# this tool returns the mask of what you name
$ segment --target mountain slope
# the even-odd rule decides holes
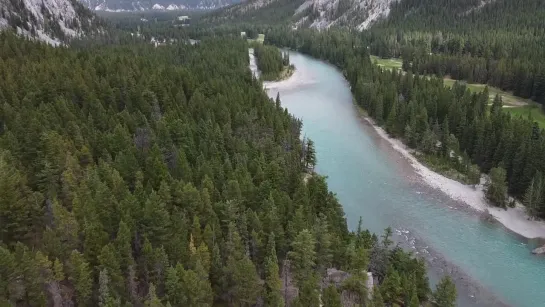
[[[295,13],[300,15],[297,25],[307,24],[309,27],[322,29],[332,26],[345,26],[361,30],[369,28],[372,24],[379,20],[388,16],[391,4],[399,0],[306,0]]]
[[[347,27],[359,30],[365,30],[383,20],[389,19],[390,13],[395,14],[395,20],[404,19],[434,18],[438,13],[448,15],[446,18],[455,19],[483,9],[485,7],[497,0],[366,0],[250,0],[227,8],[210,16],[215,21],[233,20],[240,21],[254,21],[265,23],[289,22],[298,27],[306,27],[324,29],[334,26]]]
[[[390,5],[399,0],[297,0],[293,1],[285,0],[251,0],[228,8],[214,16],[217,19],[250,20],[278,22],[284,21],[288,21],[299,27],[309,27],[321,29],[327,28],[331,26],[347,26],[361,29],[365,29],[378,20],[389,15]]]
[[[56,45],[95,30],[100,22],[95,15],[88,10],[80,3],[74,0],[0,0],[0,29],[4,28],[12,28],[18,33],[26,36],[38,38],[51,44]]]

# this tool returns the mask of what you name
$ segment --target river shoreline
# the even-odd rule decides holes
[[[382,128],[375,123],[373,119],[366,115],[362,112],[358,112],[365,122],[371,126],[378,135],[389,143],[393,149],[402,155],[409,162],[425,184],[447,195],[450,199],[461,202],[477,213],[490,220],[491,217],[506,229],[526,239],[531,240],[535,239],[539,240],[542,245],[545,238],[545,221],[535,220],[530,220],[526,213],[523,205],[517,202],[515,208],[509,208],[505,209],[491,206],[489,206],[485,198],[483,180],[478,186],[467,185],[447,177],[434,171],[430,168],[422,163],[414,156],[413,151],[406,146],[401,140],[392,137]],[[292,74],[289,78],[279,81],[264,82],[264,89],[268,90],[275,87],[295,87],[300,84],[292,77],[296,74]],[[355,107],[362,111],[361,108],[354,103]]]
[[[341,177],[332,176],[328,181],[343,200],[343,208],[348,213],[347,220],[355,223],[354,215],[366,215],[360,209],[367,206],[375,218],[370,219],[375,221],[384,218],[388,221],[386,225],[394,229],[393,239],[399,247],[414,253],[416,257],[424,259],[427,265],[431,288],[446,274],[452,277],[458,290],[458,306],[500,307],[510,306],[507,302],[490,290],[488,282],[482,282],[482,275],[467,268],[457,251],[454,260],[450,258],[451,254],[445,251],[444,242],[448,241],[448,236],[438,243],[428,236],[425,229],[405,221],[397,208],[390,211],[380,211],[381,206],[373,206],[384,202],[384,196],[372,197],[380,194],[381,188],[388,175],[379,168],[368,168],[368,164],[359,160],[355,163],[364,168],[355,167],[366,173],[367,184],[361,188],[367,190],[366,186],[370,185],[378,187],[363,196],[360,192],[348,196],[347,188],[353,193],[359,184],[343,183],[338,182],[354,177],[359,171],[347,170],[338,159],[345,161],[354,158],[353,153],[360,150],[349,146],[334,155],[326,154],[318,172],[324,172],[327,176],[332,175],[331,169],[342,169]],[[309,131],[319,132],[320,137],[314,135],[318,144],[324,144],[324,138],[343,138],[348,135],[358,135],[357,126],[373,140],[364,146],[379,148],[375,152],[390,162],[391,166],[396,165],[396,176],[411,195],[422,195],[423,199],[432,198],[436,204],[441,204],[459,218],[461,213],[468,216],[472,220],[478,222],[478,216],[473,209],[462,202],[453,199],[441,191],[426,184],[412,164],[378,133],[370,123],[359,116],[351,97],[348,84],[343,80],[350,98],[349,105],[340,106],[337,114],[331,108],[319,104],[324,101],[334,100],[341,96],[346,103],[348,99],[345,94],[333,94],[328,87],[323,94],[323,101],[312,95],[299,95],[307,91],[315,92],[330,84],[321,84],[320,72],[313,69],[308,69],[306,60],[302,61],[295,54],[297,69],[291,78],[278,82],[263,82],[264,89],[272,100],[280,92],[283,107],[287,107],[292,114],[303,115],[302,105],[308,105],[315,109],[312,117],[303,118]],[[323,123],[329,118],[341,118],[347,115],[352,117],[346,121],[356,124],[349,131],[339,134],[343,129],[324,126],[317,128],[317,123]],[[375,232],[383,230],[367,218],[365,226]],[[467,247],[475,246],[475,237],[471,235]],[[416,206],[414,202],[408,203],[402,200],[398,205]],[[359,135],[357,140],[351,140],[356,147],[361,147]],[[426,209],[438,212],[443,212],[442,206],[435,205],[436,209]],[[416,203],[426,206],[432,203],[425,204],[409,195]],[[458,237],[453,239],[453,247],[460,244]],[[344,146],[334,141],[332,145],[338,149]],[[327,152],[333,148],[320,148],[319,153]],[[406,215],[417,215],[417,207]],[[373,204],[366,203],[368,199],[373,199]],[[453,228],[447,222],[446,229]],[[399,185],[393,193],[397,195]],[[339,124],[337,120],[332,121]]]
[[[492,218],[508,230],[526,239],[545,239],[545,221],[529,220],[522,204],[517,204],[515,208],[504,209],[488,205],[484,195],[484,181],[475,187],[458,182],[432,170],[427,166],[423,164],[414,156],[413,151],[406,146],[401,140],[391,137],[384,129],[379,126],[367,115],[358,112],[363,120],[371,126],[378,135],[389,143],[392,148],[406,158],[425,184],[447,195],[450,199],[462,202],[477,213]],[[280,81],[264,82],[265,91],[275,87],[291,88],[302,84],[295,79],[293,74],[289,78]],[[356,108],[361,109],[360,107],[354,104]]]
[[[360,115],[369,125],[373,127],[376,133],[390,144],[393,148],[407,159],[420,176],[424,183],[433,188],[441,191],[454,200],[460,201],[467,205],[472,209],[480,213],[488,213],[497,221],[507,229],[527,239],[534,239],[545,238],[545,222],[533,220],[529,220],[523,206],[519,204],[514,208],[505,209],[489,206],[485,199],[483,182],[474,188],[470,185],[467,185],[446,177],[432,170],[423,164],[417,159],[409,148],[398,139],[391,137],[384,129],[379,126],[369,116]]]

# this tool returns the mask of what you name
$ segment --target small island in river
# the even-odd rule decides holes
[[[290,64],[289,56],[289,52],[283,52],[276,47],[264,45],[256,45],[254,49],[254,54],[256,58],[257,67],[261,73],[261,79],[264,81],[280,81],[285,80],[291,77],[295,70],[295,66]]]

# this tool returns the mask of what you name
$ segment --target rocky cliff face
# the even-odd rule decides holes
[[[18,33],[26,36],[40,39],[54,45],[58,45],[71,39],[93,31],[97,31],[99,27],[99,22],[95,15],[78,2],[74,0],[0,0],[0,29],[11,28]]]
[[[307,0],[297,9],[295,13],[298,18],[296,25],[299,26],[306,25],[312,28],[324,29],[333,26],[345,26],[361,30],[369,28],[375,22],[388,16],[391,4],[399,0]]]

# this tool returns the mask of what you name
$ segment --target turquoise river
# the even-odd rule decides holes
[[[423,183],[407,160],[394,150],[388,142],[380,137],[371,126],[362,119],[353,104],[349,86],[340,72],[330,65],[293,51],[289,57],[297,70],[289,80],[265,85],[271,98],[280,92],[282,104],[290,113],[303,120],[303,133],[316,143],[318,163],[317,172],[328,177],[327,181],[331,190],[336,193],[344,207],[349,227],[354,230],[361,215],[365,227],[378,233],[390,225],[394,230],[397,242],[407,249],[411,249],[428,260],[430,275],[432,284],[445,273],[451,274],[455,280],[459,291],[458,306],[519,306],[526,307],[545,306],[545,259],[531,255],[529,243],[499,226],[483,221],[477,214]]]

